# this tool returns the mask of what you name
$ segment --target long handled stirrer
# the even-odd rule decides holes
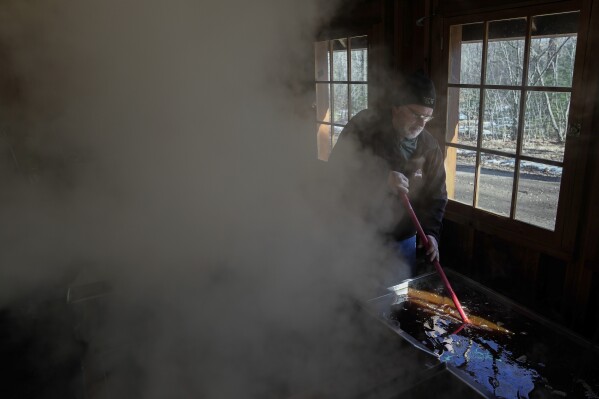
[[[464,312],[459,301],[448,280],[439,262],[436,258],[434,261],[434,265],[453,301],[464,323],[470,323],[469,319]],[[420,239],[426,248],[430,247],[429,246],[429,241],[421,226],[421,225],[412,207],[407,194],[404,193],[400,196],[417,230]]]

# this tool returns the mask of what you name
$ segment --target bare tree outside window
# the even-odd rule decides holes
[[[447,135],[448,163],[448,191],[451,199],[500,215],[551,230],[555,228],[568,125],[577,39],[577,24],[579,11],[559,14],[532,16],[512,19],[451,26],[448,92]]]

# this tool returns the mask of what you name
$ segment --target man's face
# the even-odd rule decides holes
[[[414,139],[422,132],[427,122],[432,118],[433,108],[415,104],[408,104],[410,105],[392,106],[392,122],[393,126],[400,136],[402,138]]]

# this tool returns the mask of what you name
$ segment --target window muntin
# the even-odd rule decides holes
[[[360,111],[368,107],[368,43],[367,36],[355,36],[334,39],[315,43],[316,114],[318,158],[327,161],[341,131],[347,122]]]
[[[450,27],[450,50],[448,83],[447,134],[448,179],[447,184],[450,199],[509,218],[550,230],[555,229],[567,131],[576,45],[578,12],[559,13],[504,20],[490,20]]]

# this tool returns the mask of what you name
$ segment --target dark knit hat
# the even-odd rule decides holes
[[[398,106],[412,104],[416,104],[432,108],[434,108],[436,95],[435,94],[435,88],[431,79],[421,70],[420,70],[406,77],[401,84],[399,84],[397,88],[391,96],[391,102],[393,106]]]

